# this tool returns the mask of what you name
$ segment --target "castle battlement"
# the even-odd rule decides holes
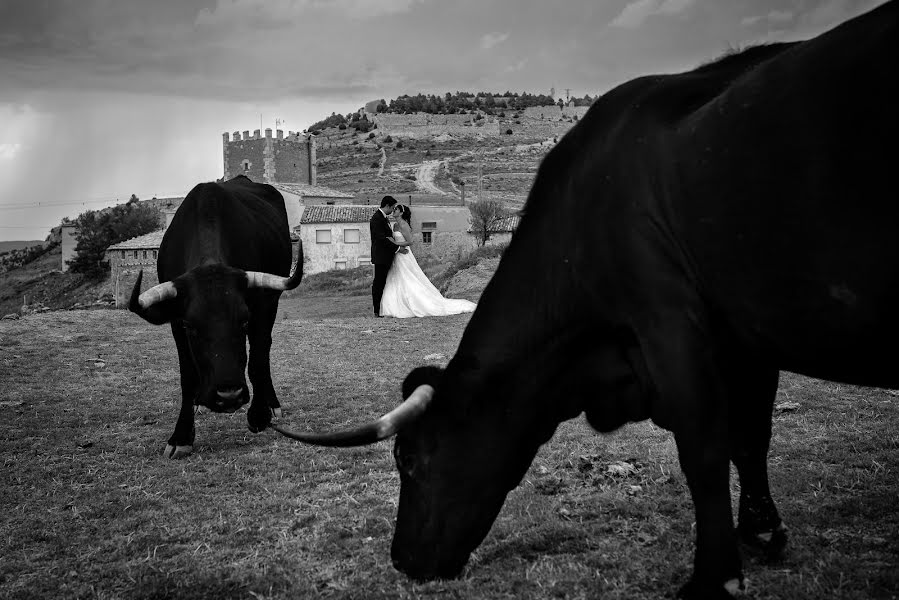
[[[316,145],[314,137],[290,130],[285,138],[283,130],[267,128],[263,130],[256,129],[251,136],[249,130],[222,133],[224,174],[225,180],[240,175],[244,175],[257,182],[270,183],[301,183],[316,185]]]
[[[244,141],[249,141],[267,139],[272,139],[272,134],[273,130],[266,128],[264,138],[261,134],[261,130],[257,129],[251,134],[248,129],[242,133],[234,130],[233,134],[226,132],[222,133],[224,143],[230,143]],[[274,130],[275,135],[275,139],[289,142],[300,143],[308,143],[312,136],[307,136],[300,132],[289,131],[285,137],[283,129]]]

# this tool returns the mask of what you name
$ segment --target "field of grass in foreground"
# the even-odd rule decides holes
[[[254,435],[246,430],[245,413],[198,416],[196,452],[187,460],[165,461],[159,455],[175,423],[179,394],[176,358],[168,326],[154,327],[125,311],[75,311],[40,314],[0,324],[0,507],[0,598],[612,598],[645,599],[667,596],[686,580],[692,558],[692,508],[670,434],[647,423],[632,425],[612,435],[595,435],[581,418],[565,423],[541,452],[459,580],[416,584],[394,570],[388,558],[399,485],[388,441],[360,449],[317,449],[294,443],[270,432]],[[770,463],[774,493],[792,536],[788,557],[777,566],[746,562],[751,598],[892,598],[899,594],[899,399],[885,391],[826,383],[784,373],[778,403],[798,403],[798,408],[777,413]],[[401,378],[415,365],[446,362],[456,347],[469,316],[400,320],[370,318],[368,295],[333,298],[285,297],[275,330],[272,358],[275,385],[286,411],[283,421],[298,429],[344,425],[380,414],[396,405]]]

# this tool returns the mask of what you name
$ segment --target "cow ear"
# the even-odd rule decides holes
[[[444,369],[436,366],[425,366],[418,367],[409,373],[406,377],[402,385],[402,398],[407,399],[420,385],[429,385],[435,389],[439,389],[440,381],[443,375]]]

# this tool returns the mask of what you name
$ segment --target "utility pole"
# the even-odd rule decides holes
[[[565,88],[566,96],[566,100],[570,99],[569,98],[569,96],[570,88]]]

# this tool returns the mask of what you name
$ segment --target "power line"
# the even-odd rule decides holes
[[[54,206],[63,206],[82,205],[119,202],[115,199],[110,200],[105,200],[84,201],[76,202],[64,202],[52,203],[46,202],[11,204],[0,204],[0,210],[7,209],[11,210],[16,209],[36,208]]]
[[[51,229],[60,225],[58,224],[49,226],[41,225],[16,226],[6,226],[0,225],[0,229],[44,229],[42,228]]]

